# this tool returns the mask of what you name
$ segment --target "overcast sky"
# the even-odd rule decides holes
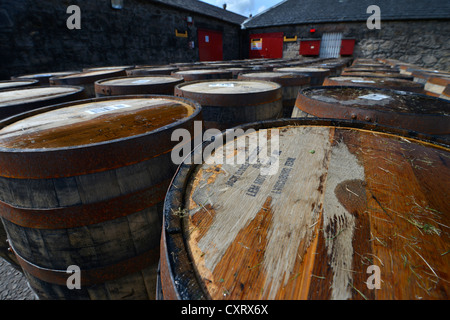
[[[240,14],[248,17],[250,13],[254,16],[259,13],[283,1],[281,0],[201,0],[202,1],[214,5],[222,7],[225,2],[227,5],[227,10]]]

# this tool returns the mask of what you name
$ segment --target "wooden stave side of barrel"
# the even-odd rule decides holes
[[[76,85],[85,87],[86,95],[90,98],[95,98],[95,82],[103,79],[117,77],[126,77],[127,75],[126,69],[121,69],[117,71],[104,71],[104,73],[90,76],[82,76],[86,72],[80,73],[80,77],[73,77],[69,78],[61,77],[54,77],[50,78],[50,85]],[[89,71],[86,71],[87,74]]]
[[[283,110],[282,95],[282,87],[278,84],[274,83],[278,88],[268,93],[264,92],[260,93],[252,94],[247,97],[241,94],[225,98],[219,94],[204,94],[187,92],[182,89],[184,85],[200,83],[206,83],[211,82],[208,80],[186,82],[175,87],[175,96],[184,97],[199,102],[202,106],[202,112],[205,129],[212,129],[225,130],[244,123],[272,119],[280,118]],[[251,101],[252,96],[259,98],[257,103]],[[211,80],[219,83],[222,80]],[[244,81],[242,80],[231,80],[234,81]]]
[[[184,80],[179,78],[173,77],[173,82],[160,83],[146,84],[136,85],[138,84],[118,85],[104,83],[107,81],[122,79],[132,80],[135,78],[149,77],[156,78],[160,77],[161,78],[166,77],[163,75],[152,75],[150,76],[129,76],[124,78],[120,77],[116,78],[110,78],[102,80],[96,81],[94,85],[96,97],[110,96],[131,95],[147,94],[160,95],[174,95],[174,90],[175,86],[179,84],[184,82]]]
[[[118,168],[98,168],[94,173],[91,168],[85,175],[75,172],[63,177],[48,177],[39,172],[33,179],[20,179],[0,177],[1,196],[0,205],[2,209],[1,219],[7,233],[12,251],[35,292],[42,299],[154,299],[160,239],[162,203],[168,186],[177,167],[172,161],[170,152],[164,152],[160,155],[131,165],[118,164]],[[201,121],[201,108],[196,102],[174,97],[169,99],[181,100],[196,108],[193,115],[186,121],[176,126],[161,128],[153,137],[149,135],[137,137],[136,148],[142,143],[148,144],[154,141],[155,148],[163,141],[171,141],[170,132],[178,128],[184,128],[193,133],[194,121]],[[67,278],[66,269],[73,257],[86,266],[81,268],[82,291],[68,290],[65,282]],[[2,127],[31,115],[39,114],[39,110],[35,110],[8,119],[0,123]],[[98,240],[111,234],[115,243],[94,243],[94,234]],[[69,105],[63,104],[39,109],[44,112],[57,109]],[[121,250],[122,257],[117,257],[117,250],[126,238],[126,244]],[[124,236],[123,240],[113,235],[119,227]],[[141,204],[136,204],[135,199],[149,205],[133,212]],[[73,210],[84,213],[84,220],[79,216],[73,216]],[[124,248],[139,251],[130,257]],[[166,96],[136,96],[144,97],[169,98]],[[111,220],[105,214],[115,214]],[[43,240],[46,246],[39,247]],[[122,148],[118,145],[118,156]],[[173,148],[175,143],[166,147]],[[59,268],[54,268],[57,263]]]
[[[204,284],[199,278],[197,268],[192,260],[192,254],[187,247],[183,232],[190,232],[183,221],[188,215],[180,211],[184,206],[188,187],[187,182],[191,176],[197,172],[197,165],[189,163],[183,163],[179,168],[169,188],[164,204],[164,222],[161,240],[161,250],[160,271],[157,276],[161,287],[159,300],[212,300]],[[406,142],[406,138],[421,143],[425,146],[440,148],[449,151],[450,146],[444,140],[424,134],[409,132],[400,128],[388,127],[353,121],[330,119],[319,119],[305,119],[266,121],[235,127],[244,131],[251,129],[256,130],[280,127],[305,125],[310,126],[317,126],[330,125],[339,128],[360,129],[375,134],[380,133],[396,137]],[[321,296],[325,292],[331,289],[331,286],[325,286],[319,281],[323,278],[317,274],[312,276],[318,282],[314,291],[309,291],[308,300],[322,299],[329,299],[329,296]],[[367,300],[375,299],[378,290],[366,289],[364,294],[353,286],[354,290],[352,299]],[[397,296],[394,287],[391,296],[382,300],[390,299],[394,300],[411,299],[436,299],[436,296],[432,298],[426,296],[411,296],[406,291],[406,296]],[[419,254],[417,259],[425,266],[431,268],[431,275],[435,272]],[[376,257],[371,261],[377,265],[379,261],[383,267],[383,262]],[[210,142],[204,142],[202,147],[196,152],[202,152],[202,148],[206,148]],[[384,247],[383,239],[373,239],[369,241],[379,241]],[[363,284],[367,284],[365,279],[372,274],[362,277]],[[446,299],[446,294],[442,291],[442,296],[437,299]],[[389,280],[395,279],[396,274],[392,274]],[[445,280],[441,281],[437,280],[440,284],[449,282]],[[224,300],[228,292],[224,289]],[[422,290],[428,290],[418,285]],[[390,214],[386,213],[386,217],[390,217]],[[384,288],[384,279],[381,284]],[[405,260],[403,264],[410,263]],[[258,264],[251,268],[257,268]],[[219,282],[225,282],[222,278]],[[322,269],[325,273],[327,268]],[[245,248],[244,244],[239,244]],[[373,195],[373,199],[377,200]]]
[[[76,91],[65,95],[36,101],[26,102],[18,104],[13,104],[9,107],[0,107],[0,120],[2,120],[16,115],[22,113],[41,108],[46,106],[64,103],[67,102],[86,99],[87,95],[85,90],[83,87],[73,86],[56,86],[58,87],[75,88]],[[31,89],[42,88],[42,89],[47,88],[52,89],[53,86],[41,86],[37,87],[31,87]],[[28,90],[28,88],[21,89],[5,90],[3,91],[14,91],[21,92],[21,90]]]
[[[386,84],[375,83],[373,84],[367,82],[359,83],[355,83],[350,80],[346,81],[339,81],[339,77],[329,77],[324,81],[323,86],[337,86],[341,85],[348,86],[362,86],[360,85],[368,86],[372,86],[378,88],[382,88],[413,92],[418,93],[424,93],[424,86],[416,82],[407,80],[390,78],[361,78],[362,80],[366,80],[371,81],[371,79],[376,79],[372,81],[377,81],[377,80],[393,82],[394,86]],[[347,77],[351,76],[344,76]]]
[[[381,94],[384,92],[389,93],[394,93],[405,96],[434,99],[436,103],[440,101],[447,105],[446,101],[439,98],[431,97],[423,94],[417,93],[370,87],[323,86],[323,87],[308,88],[299,92],[293,114],[295,117],[308,116],[324,118],[355,120],[376,123],[387,126],[397,127],[430,135],[442,136],[449,134],[448,117],[435,114],[419,114],[409,113],[389,112],[360,108],[356,106],[347,106],[343,104],[320,101],[306,96],[303,92],[310,89],[326,89],[353,88],[353,90],[374,90]],[[301,112],[297,111],[298,108]]]

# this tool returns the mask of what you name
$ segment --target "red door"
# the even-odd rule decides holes
[[[283,33],[265,33],[261,34],[250,34],[250,51],[249,58],[261,58],[278,59],[283,57]]]
[[[223,47],[222,32],[210,30],[202,29],[198,29],[199,57],[200,61],[223,61]]]

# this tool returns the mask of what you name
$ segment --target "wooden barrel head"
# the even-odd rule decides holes
[[[4,162],[3,174],[18,177],[28,177],[71,176],[80,172],[93,172],[131,164],[141,158],[147,159],[158,155],[158,149],[146,144],[159,138],[161,145],[171,146],[170,128],[176,127],[193,126],[192,119],[201,119],[201,108],[198,104],[186,99],[167,96],[118,96],[120,97],[100,98],[80,101],[44,108],[9,119],[0,124],[0,163]],[[54,150],[47,153],[41,150]]]
[[[282,72],[295,73],[305,74],[309,76],[310,76],[311,80],[310,81],[312,85],[321,85],[326,77],[330,75],[332,70],[328,69],[315,67],[303,66],[305,67],[291,67],[279,68],[275,68],[274,71]]]
[[[163,234],[161,244],[161,282],[164,299],[188,299],[240,300],[281,299],[285,300],[364,299],[374,300],[447,299],[450,293],[450,258],[448,254],[450,213],[447,192],[450,186],[450,148],[407,137],[407,132],[399,130],[392,132],[374,125],[343,121],[298,119],[289,121],[266,122],[240,127],[245,133],[231,141],[222,136],[216,137],[213,150],[205,142],[203,150],[207,150],[203,164],[183,164],[174,179],[165,199]],[[269,152],[264,146],[243,143],[256,135],[270,141],[278,139]],[[238,156],[243,156],[244,161],[238,162]]]
[[[131,70],[135,68],[135,66],[133,65],[126,65],[124,66],[109,66],[101,67],[83,68],[84,73],[85,72],[94,71],[107,71],[120,69]]]
[[[396,73],[400,73],[399,71],[389,67],[384,66],[382,67],[366,67],[362,66],[360,67],[353,67],[353,66],[344,69],[344,72],[381,72]]]
[[[307,88],[299,92],[295,106],[302,111],[317,117],[343,119],[350,119],[378,123],[383,125],[399,127],[406,129],[424,133],[442,135],[450,133],[450,104],[444,100],[416,93],[376,88],[344,86],[330,86],[326,87]]]
[[[193,100],[199,102],[202,106],[203,117],[206,129],[212,128],[223,130],[245,123],[270,119],[275,119],[281,116],[282,112],[282,86],[274,82],[253,80],[206,80],[200,81],[186,82],[175,86],[175,95]]]
[[[11,77],[12,80],[29,79],[34,79],[39,81],[39,84],[44,86],[50,84],[49,79],[53,77],[57,77],[78,73],[81,71],[63,71],[61,72],[51,72],[45,73],[29,74]]]
[[[141,66],[143,67],[138,67],[134,69],[128,70],[127,71],[127,75],[130,76],[136,76],[155,75],[171,75],[173,71],[174,72],[180,70],[176,67],[167,66],[165,67],[145,67]]]
[[[310,84],[310,76],[306,75],[291,73],[282,72],[278,72],[274,71],[275,72],[256,72],[241,74],[237,79],[246,80],[258,80],[275,82],[279,84],[284,87],[298,86],[302,86]]]
[[[95,89],[97,97],[104,96],[111,96],[135,94],[149,94],[174,95],[174,87],[178,84],[182,83],[184,80],[177,77],[164,75],[154,75],[150,76],[145,76],[123,77],[100,80],[95,83]]]
[[[342,71],[341,76],[362,77],[373,77],[377,78],[381,77],[396,78],[413,81],[414,77],[409,75],[396,73],[397,72],[379,72],[375,71],[371,72],[349,71]]]
[[[42,107],[65,102],[82,99],[86,97],[83,87],[65,86],[42,86],[38,87],[12,90],[7,90],[0,92],[0,120],[24,112]]]
[[[326,78],[323,84],[325,86],[361,86],[382,88],[407,91],[419,93],[424,93],[424,85],[422,84],[407,80],[402,79],[390,78],[369,78],[361,77],[341,76],[339,77],[330,77]]]
[[[233,75],[231,71],[224,70],[218,69],[211,69],[210,65],[207,69],[198,69],[179,71],[171,73],[173,76],[182,77],[186,81],[197,81],[201,80],[220,79],[232,79]]]
[[[35,86],[39,84],[39,80],[29,79],[24,79],[20,80],[10,80],[0,81],[0,91],[6,90],[17,89],[17,88],[30,87]]]

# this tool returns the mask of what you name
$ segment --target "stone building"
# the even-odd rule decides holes
[[[7,79],[13,75],[29,73],[77,70],[84,67],[143,64],[148,65],[216,59],[221,60],[239,59],[242,55],[241,40],[242,36],[241,23],[247,18],[229,11],[195,0],[92,0],[86,1],[76,0],[66,1],[52,0],[42,1],[20,0],[1,0],[0,5],[0,79]],[[74,12],[67,9],[72,5],[77,5],[80,10],[79,29],[69,29],[67,25]]]
[[[258,49],[258,41],[264,41],[264,34],[268,37],[268,42],[274,47],[268,50],[269,56],[272,51],[279,56],[282,52],[282,58],[291,58],[298,57],[302,48],[307,54],[324,55],[328,54],[326,50],[338,45],[337,54],[339,55],[341,39],[347,53],[352,52],[355,57],[377,58],[379,57],[396,59],[430,68],[445,70],[450,70],[450,2],[445,0],[300,0],[287,0],[244,22],[244,26],[247,33],[247,41],[251,43],[252,47],[248,46],[252,57],[252,49]],[[375,11],[367,9],[372,5],[377,5],[380,13],[380,29],[370,29],[367,24],[372,28]],[[319,39],[320,49],[316,46]]]

